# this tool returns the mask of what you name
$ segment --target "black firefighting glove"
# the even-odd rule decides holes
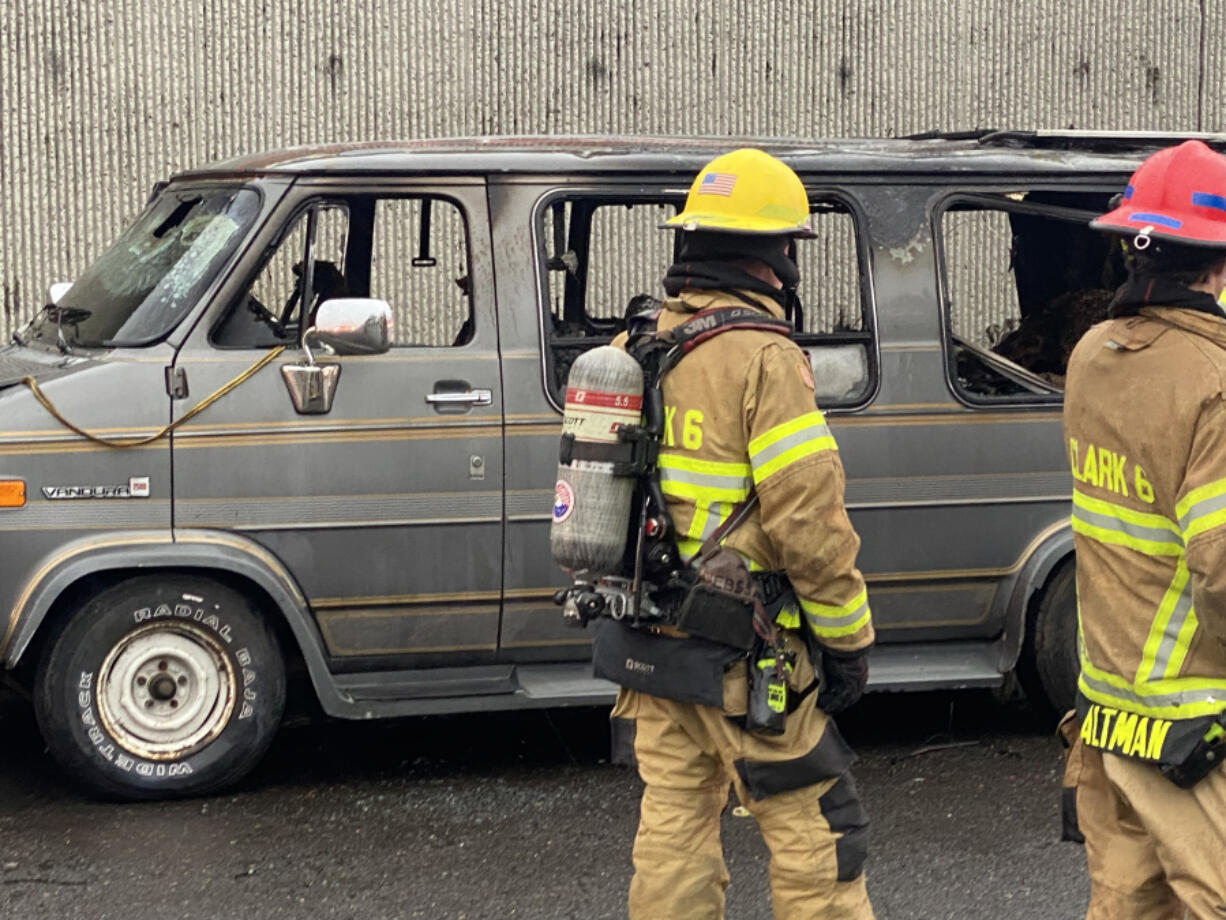
[[[846,710],[859,700],[865,691],[868,677],[868,648],[851,653],[835,653],[828,649],[823,650],[821,664],[825,682],[817,698],[817,706],[827,714],[834,714]]]

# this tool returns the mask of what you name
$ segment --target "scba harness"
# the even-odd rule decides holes
[[[749,307],[721,307],[701,311],[668,331],[655,328],[659,310],[632,318],[625,352],[608,347],[589,350],[576,361],[569,376],[552,539],[555,560],[574,577],[574,583],[555,597],[567,622],[580,627],[595,619],[594,664],[596,675],[651,695],[720,707],[723,673],[741,657],[749,660],[750,696],[747,728],[777,734],[790,707],[787,680],[795,655],[785,649],[773,616],[794,595],[783,573],[752,574],[742,556],[720,544],[754,509],[758,496],[752,491],[705,540],[691,561],[683,562],[660,481],[658,460],[666,419],[662,389],[663,378],[700,345],[732,330],[753,330],[791,337],[792,325]],[[598,526],[587,526],[572,516],[580,502],[612,495],[618,489],[622,498],[608,503],[607,514],[588,509]],[[615,421],[637,410],[641,411],[639,422]],[[607,539],[620,527],[621,543]]]

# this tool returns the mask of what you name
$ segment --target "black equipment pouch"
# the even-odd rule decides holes
[[[725,645],[696,638],[677,638],[633,627],[623,621],[602,617],[594,621],[593,666],[594,676],[607,679],[623,687],[661,698],[707,706],[723,707],[723,675],[730,664],[743,657],[743,653]]]
[[[700,556],[694,584],[685,597],[677,614],[676,625],[687,634],[720,643],[747,652],[753,647],[756,636],[753,623],[757,588],[745,562],[735,551],[717,546],[709,555]]]
[[[1160,765],[1161,773],[1179,787],[1189,790],[1221,765],[1226,755],[1226,714],[1219,717],[1196,743],[1183,761],[1175,764],[1165,763]]]

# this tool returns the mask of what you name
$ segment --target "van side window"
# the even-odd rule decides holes
[[[658,227],[683,204],[684,197],[638,198],[594,197],[556,197],[541,209],[537,228],[538,256],[545,285],[544,321],[546,373],[555,401],[559,401],[572,362],[585,350],[609,342],[626,327],[627,316],[665,297],[661,282],[673,259],[677,235]],[[872,386],[872,336],[862,293],[861,267],[853,215],[842,202],[815,200],[813,219],[818,239],[799,241],[801,314],[795,339],[808,354],[815,373],[820,406],[851,405],[866,398]]]
[[[811,220],[817,238],[797,241],[797,255],[801,281],[798,288],[803,320],[795,339],[808,356],[813,372],[818,405],[825,409],[856,405],[870,396],[874,380],[875,356],[870,318],[866,302],[867,283],[863,284],[864,268],[857,243],[855,219],[847,206],[840,201],[813,199]]]
[[[394,314],[393,346],[449,346],[466,344],[473,336],[472,307],[468,261],[468,244],[464,217],[457,206],[443,199],[402,198],[377,200],[375,209],[368,295],[389,302]]]
[[[951,377],[959,391],[972,400],[1059,401],[1068,359],[1079,338],[1093,325],[1105,319],[1113,293],[1126,276],[1121,250],[1106,237],[1088,228],[1087,222],[1107,209],[1108,192],[1029,191],[997,195],[970,195],[956,197],[940,215],[941,265]]]
[[[219,347],[265,347],[298,343],[304,322],[309,326],[319,305],[330,298],[367,297],[385,300],[393,310],[392,346],[462,346],[472,339],[473,329],[466,226],[461,210],[448,199],[352,195],[311,202],[302,208],[276,242],[254,281],[212,332],[212,342]],[[313,264],[308,304],[303,305],[304,265]]]
[[[537,235],[544,245],[539,257],[547,283],[544,325],[547,342],[546,359],[555,398],[559,397],[574,359],[586,350],[609,342],[626,327],[626,316],[663,294],[660,281],[673,258],[673,234],[658,229],[658,225],[675,213],[679,200],[579,198],[556,198],[542,212]]]

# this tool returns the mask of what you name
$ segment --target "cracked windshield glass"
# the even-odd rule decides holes
[[[68,345],[93,346],[135,346],[155,341],[168,333],[183,318],[250,227],[259,211],[260,196],[252,189],[216,188],[171,191],[160,196],[72,286],[55,306],[45,308],[33,337],[52,345],[61,340]]]

